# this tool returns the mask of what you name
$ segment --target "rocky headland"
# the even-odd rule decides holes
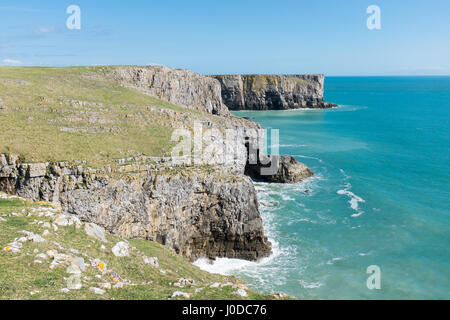
[[[324,83],[325,77],[321,74],[314,74],[312,75],[217,75],[212,77],[220,81],[222,90],[222,98],[225,105],[231,110],[280,110],[306,108],[329,108],[336,107],[335,104],[324,101]]]
[[[260,128],[256,123],[233,116],[228,110],[251,106],[255,109],[300,107],[326,107],[323,97],[323,76],[279,76],[267,79],[262,76],[255,79],[253,85],[249,86],[250,79],[243,76],[229,79],[239,88],[230,95],[224,94],[224,82],[186,70],[159,67],[103,67],[72,70],[57,68],[50,71],[61,72],[61,81],[52,82],[47,70],[27,78],[26,86],[41,85],[34,90],[44,92],[37,98],[25,95],[21,105],[13,95],[19,96],[25,91],[16,82],[0,97],[0,116],[33,124],[39,116],[41,122],[28,139],[36,138],[44,127],[65,139],[54,139],[59,149],[44,139],[37,139],[44,147],[34,145],[25,151],[26,144],[11,143],[0,146],[0,191],[36,201],[47,201],[61,205],[63,214],[77,217],[83,221],[101,226],[112,234],[127,238],[141,238],[155,241],[168,246],[189,259],[223,257],[256,260],[271,254],[271,245],[264,233],[256,192],[251,178],[269,182],[294,183],[310,177],[313,173],[293,157],[285,156],[272,158],[279,164],[276,172],[268,176],[261,176],[262,163],[249,164],[248,140],[253,138],[250,133]],[[236,140],[223,142],[224,149],[236,151],[234,157],[229,163],[211,162],[188,165],[175,163],[172,157],[157,157],[145,155],[145,149],[123,151],[119,153],[137,153],[135,157],[116,158],[108,164],[102,160],[100,166],[91,166],[84,159],[61,161],[46,159],[46,150],[66,159],[73,153],[64,153],[69,146],[83,153],[83,142],[103,137],[136,141],[135,148],[142,146],[139,137],[157,125],[159,132],[182,128],[191,129],[195,122],[200,122],[207,128],[216,127],[220,131],[231,129],[239,133]],[[68,73],[86,87],[75,87],[102,101],[76,101],[62,96],[63,90],[56,96],[50,96],[61,83],[70,87],[70,81],[65,81]],[[261,92],[273,86],[280,92],[279,97],[256,94],[249,100],[240,88],[261,88]],[[6,141],[13,141],[18,137],[25,142],[28,130],[7,137]],[[157,98],[158,106],[148,105],[145,96]],[[170,147],[170,142],[159,136],[157,142]],[[121,145],[116,143],[109,149],[112,154]],[[0,71],[3,82],[13,83]],[[228,105],[230,101],[237,101],[239,108]],[[21,72],[21,77],[34,69]],[[114,92],[119,94],[109,99]],[[103,150],[98,157],[105,156]],[[119,101],[123,96],[127,101]],[[90,148],[97,147],[92,142]]]

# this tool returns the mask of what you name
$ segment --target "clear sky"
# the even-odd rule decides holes
[[[77,0],[0,0],[0,65],[40,65],[45,66],[131,64],[136,65],[161,64],[208,74],[241,73],[324,73],[328,75],[450,75],[450,0],[306,0],[207,0],[161,0],[157,1]],[[70,30],[66,27],[67,7],[74,4],[81,8],[81,30]],[[378,5],[381,10],[381,30],[369,30],[365,24],[369,15],[365,12],[369,5]]]

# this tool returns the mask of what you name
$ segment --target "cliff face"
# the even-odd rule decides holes
[[[221,82],[222,90],[222,97],[223,101],[228,108],[232,110],[280,110],[302,108],[330,108],[337,105],[325,102],[323,97],[324,91],[324,75],[218,75],[213,77]]]
[[[148,67],[123,67],[115,68],[110,75],[114,80],[124,86],[134,88],[144,93],[186,108],[203,111],[213,114],[224,116],[230,114],[227,108],[222,102],[220,83],[213,78],[201,75],[187,70],[175,69],[163,66],[150,66]]]
[[[71,166],[65,163],[46,163],[24,164],[16,156],[0,155],[0,190],[12,194],[37,201],[48,201],[60,203],[64,213],[77,215],[83,221],[96,223],[114,234],[129,238],[145,238],[171,247],[191,260],[201,257],[223,257],[253,260],[269,255],[272,247],[264,235],[255,189],[250,179],[242,175],[216,172],[206,174],[200,170],[186,171],[179,173],[161,169],[161,165],[142,167],[136,173],[137,167],[120,167],[127,174],[116,177],[107,171],[88,169],[78,166]]]

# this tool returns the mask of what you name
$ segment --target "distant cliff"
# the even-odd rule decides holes
[[[337,106],[324,101],[324,75],[315,74],[317,75],[222,75],[212,76],[221,82],[222,90],[222,99],[225,105],[231,110],[279,110],[303,108],[329,108]]]

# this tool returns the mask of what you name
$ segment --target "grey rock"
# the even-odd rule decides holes
[[[128,257],[129,255],[129,246],[127,243],[123,242],[118,242],[112,249],[113,254],[118,257]]]
[[[148,264],[156,268],[159,268],[159,262],[157,257],[143,257],[144,263],[147,264]]]
[[[86,234],[97,239],[101,241],[106,242],[105,231],[105,229],[93,223],[86,223],[85,226],[85,230]]]
[[[222,99],[226,106],[231,110],[281,110],[303,108],[329,108],[337,106],[324,101],[324,75],[318,74],[310,75],[218,75],[213,77],[220,81],[222,88]]]
[[[220,83],[215,79],[186,70],[180,69],[174,69],[163,66],[149,66],[147,67],[120,67],[113,70],[110,76],[116,81],[124,86],[134,88],[144,93],[167,101],[177,105],[218,115],[229,115],[229,111],[222,102],[221,89]]]
[[[0,177],[0,190],[36,201],[52,201],[61,204],[64,215],[58,217],[56,223],[61,226],[81,225],[80,220],[101,225],[110,233],[126,238],[141,238],[151,240],[171,247],[178,253],[192,260],[202,257],[212,258],[223,257],[255,260],[270,255],[271,245],[264,234],[262,221],[258,208],[257,194],[251,179],[239,173],[222,173],[220,169],[211,172],[197,171],[187,174],[175,174],[161,170],[146,170],[130,179],[124,178],[112,178],[107,171],[98,170],[93,173],[87,169],[53,162],[45,177],[31,178],[22,174],[23,168],[20,162],[5,156],[7,167],[11,169],[11,174],[6,177]],[[0,172],[5,169],[1,165]]]
[[[276,161],[278,163],[276,173],[268,175],[262,173],[261,169],[270,166],[271,164],[267,165],[263,165],[259,163],[254,165],[248,164],[246,168],[246,174],[254,179],[266,182],[277,183],[296,183],[301,182],[308,178],[313,176],[314,174],[308,167],[298,161],[298,160],[291,156],[280,156],[276,157],[272,157],[272,161]]]

